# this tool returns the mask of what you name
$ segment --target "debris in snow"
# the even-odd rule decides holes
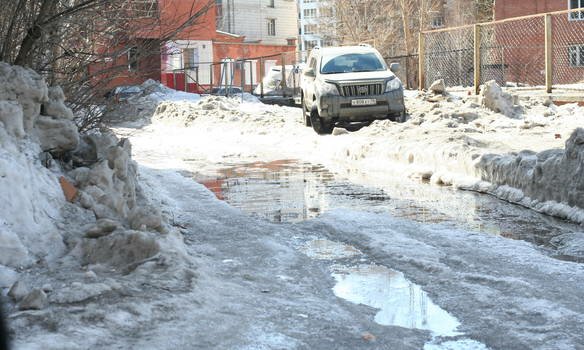
[[[48,300],[47,296],[43,290],[39,289],[35,289],[27,295],[26,295],[19,305],[19,310],[42,310],[48,306]]]
[[[61,186],[66,199],[70,202],[73,202],[76,197],[78,193],[78,191],[66,178],[62,176],[59,178],[59,182]]]
[[[481,105],[497,113],[500,113],[508,117],[516,118],[521,112],[521,107],[516,105],[513,100],[513,96],[503,91],[499,85],[493,80],[492,80],[485,83],[481,90],[479,100]]]
[[[49,293],[53,292],[54,289],[53,288],[51,284],[44,284],[41,288],[45,293]]]
[[[374,342],[376,340],[376,336],[370,333],[370,332],[366,332],[362,334],[362,339],[368,342]]]
[[[22,281],[18,281],[13,284],[8,292],[8,295],[13,301],[18,302],[23,299],[23,298],[29,294],[29,290],[25,283]]]
[[[444,79],[440,79],[433,82],[430,87],[429,90],[435,94],[444,94],[444,93],[446,90]]]

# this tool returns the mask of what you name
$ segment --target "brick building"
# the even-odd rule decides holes
[[[194,92],[203,92],[211,86],[217,86],[222,76],[232,76],[234,85],[239,86],[243,75],[248,88],[255,84],[261,79],[257,57],[275,55],[272,59],[266,61],[265,70],[282,62],[278,54],[295,51],[297,7],[289,0],[257,0],[252,7],[249,1],[235,0],[215,1],[207,8],[210,0],[133,0],[134,8],[127,30],[127,38],[119,47],[120,53],[105,56],[112,57],[89,67],[89,73],[99,79],[104,79],[107,75],[107,87],[142,83],[146,79],[155,79],[172,88]],[[103,53],[116,52],[116,45],[112,45],[110,41],[103,41],[97,50]],[[248,59],[244,64],[230,64],[228,68],[220,62]],[[200,12],[202,13],[190,24],[188,19]],[[230,24],[226,25],[226,12],[231,13]],[[249,20],[250,13],[254,15],[255,21]],[[292,27],[285,23],[292,22]]]
[[[545,35],[545,21],[541,17],[505,22],[486,28],[493,39],[489,44],[492,50],[491,58],[502,67],[501,79],[505,81],[517,82],[532,85],[543,85],[545,81],[545,59],[544,55]],[[563,84],[584,82],[584,9],[580,11],[552,15],[552,32],[553,84]],[[572,9],[584,8],[584,0],[496,0],[494,10],[495,20],[503,20],[511,18]]]

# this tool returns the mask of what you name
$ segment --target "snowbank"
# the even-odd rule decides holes
[[[0,289],[4,295],[8,288],[23,290],[12,297],[14,304],[9,305],[9,311],[46,308],[62,299],[57,295],[71,295],[65,300],[73,300],[80,296],[67,288],[76,272],[83,268],[90,278],[96,273],[91,269],[123,272],[129,274],[139,270],[143,279],[147,278],[147,272],[156,269],[160,277],[172,265],[171,278],[191,265],[191,260],[184,252],[184,244],[179,233],[169,225],[169,217],[161,212],[157,193],[139,185],[137,165],[132,159],[130,142],[126,139],[119,139],[109,131],[94,131],[85,135],[79,135],[72,111],[65,104],[65,97],[60,87],[49,87],[35,71],[0,63],[0,202]],[[31,272],[51,268],[58,265],[59,277],[66,282],[57,294],[51,294],[53,288],[43,288],[40,280],[31,279]],[[22,280],[26,280],[31,289],[22,287]],[[107,288],[99,290],[111,290],[116,283],[112,282]],[[45,278],[45,282],[53,283],[55,279]],[[155,90],[156,86],[149,86],[149,90]]]
[[[137,121],[148,121],[160,103],[164,101],[173,101],[178,103],[183,102],[196,102],[200,100],[200,95],[171,89],[153,80],[148,80],[139,86],[141,93],[134,96],[124,101],[110,105],[105,112],[105,120],[111,123],[115,123]]]
[[[41,164],[44,150],[55,149],[59,151],[73,147],[78,139],[76,132],[70,132],[74,126],[70,109],[63,113],[61,96],[54,88],[49,95],[49,90],[40,76],[32,71],[19,67],[13,67],[0,62],[0,191],[2,198],[0,205],[0,264],[13,268],[27,266],[39,259],[53,260],[64,252],[64,245],[60,234],[54,222],[60,217],[59,209],[66,201],[59,185],[57,176]],[[61,126],[68,132],[61,134],[59,127],[43,128],[47,123]],[[46,115],[41,115],[41,109],[45,110]]]

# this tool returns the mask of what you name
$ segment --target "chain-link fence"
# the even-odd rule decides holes
[[[397,76],[402,82],[407,89],[418,89],[418,54],[413,54],[409,55],[405,55],[389,57],[383,57],[388,67],[393,63],[399,63],[400,67],[396,74]]]
[[[552,76],[554,86],[569,88],[571,84],[578,82],[582,83],[581,86],[572,86],[572,88],[579,88],[584,90],[584,10],[570,12],[566,14],[550,14],[552,27],[552,65],[553,69]]]
[[[476,87],[487,81],[496,80],[499,84],[514,87],[529,87],[550,90],[557,87],[584,90],[584,9],[534,15],[454,28],[422,32],[419,51],[423,52],[420,76],[423,88],[428,88],[436,79],[444,79],[447,86]]]
[[[184,59],[184,52],[176,53],[176,57],[167,59],[168,62],[177,61],[177,65],[182,67],[173,70],[171,64],[162,75],[165,85],[177,90],[190,92],[223,95],[230,95],[245,92],[254,94],[262,97],[269,96],[293,97],[299,94],[300,88],[300,76],[307,52],[292,51],[283,53],[242,59],[226,58],[216,62],[200,62],[195,65],[184,64],[189,61]]]
[[[439,31],[425,36],[425,82],[431,84],[434,80],[443,79],[448,86],[473,86],[473,27],[462,27],[449,30]]]

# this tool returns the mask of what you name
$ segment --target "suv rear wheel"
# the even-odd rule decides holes
[[[322,119],[319,114],[317,106],[316,105],[311,108],[310,114],[310,121],[315,132],[320,135],[325,135],[332,134],[334,127],[334,122],[327,122]]]

